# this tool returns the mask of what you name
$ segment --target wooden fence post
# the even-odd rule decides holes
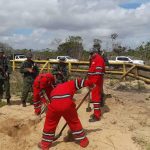
[[[49,61],[47,67],[47,72],[50,72],[50,67],[51,65]]]
[[[15,60],[13,60],[12,65],[13,71],[15,71]]]
[[[69,75],[71,72],[71,62],[68,63]]]
[[[125,77],[126,71],[126,65],[127,64],[123,63],[123,77],[124,75],[123,79],[126,80],[126,75]]]

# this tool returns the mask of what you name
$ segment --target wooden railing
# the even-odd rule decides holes
[[[150,83],[150,66],[144,65],[137,65],[130,63],[125,63],[113,62],[112,64],[111,62],[109,66],[106,66],[106,74],[116,74],[121,75],[121,79],[124,78],[124,79],[128,76],[141,80],[145,81],[146,83]],[[87,61],[80,61],[78,62],[66,62],[67,66],[68,64],[68,69],[69,73],[77,72],[80,73],[84,73],[88,71],[89,66],[89,62]],[[52,67],[54,64],[58,64],[60,62],[54,62],[46,60],[34,60],[34,62],[36,62],[40,69],[40,72],[45,72],[43,71],[50,72],[52,68]],[[23,61],[17,61],[11,60],[12,64],[13,71],[16,71],[14,70],[19,69],[22,62]]]

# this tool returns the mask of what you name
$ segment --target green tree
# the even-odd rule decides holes
[[[126,47],[124,47],[119,44],[115,45],[115,48],[112,50],[118,55],[119,57],[119,55],[124,53],[126,49]]]
[[[99,39],[94,39],[93,42],[93,48],[97,49],[97,50],[99,53],[101,49],[101,45],[102,41]]]
[[[82,38],[79,36],[69,36],[68,40],[67,38],[66,41],[62,43],[58,46],[58,50],[59,54],[67,55],[78,58],[79,59],[81,58],[83,50],[83,46],[82,42],[83,42]]]

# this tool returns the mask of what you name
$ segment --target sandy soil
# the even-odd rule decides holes
[[[87,137],[89,138],[90,142],[89,146],[85,149],[90,150],[146,150],[150,149],[150,100],[150,93],[143,91],[142,92],[133,90],[127,91],[123,91],[113,90],[108,84],[105,88],[105,92],[107,96],[106,103],[104,108],[102,108],[103,114],[101,119],[99,122],[91,123],[88,122],[89,117],[92,112],[86,112],[87,102],[84,103],[78,112],[82,123],[87,133]],[[0,150],[38,150],[37,144],[40,140],[42,132],[44,121],[44,115],[43,118],[41,121],[34,115],[33,110],[33,106],[29,105],[28,107],[24,108],[19,104],[19,98],[13,96],[13,105],[0,108]],[[52,150],[70,150],[83,149],[80,146],[73,142],[67,143],[63,142],[63,138],[66,134],[67,130],[66,128],[62,136],[55,142],[53,144]],[[76,94],[75,98],[78,104],[81,99],[86,94],[87,90],[85,89],[80,94]],[[57,129],[57,134],[63,126],[65,122],[62,118]]]

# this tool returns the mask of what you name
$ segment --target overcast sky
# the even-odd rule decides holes
[[[144,41],[150,41],[150,0],[0,0],[0,41],[10,44],[14,48],[20,48],[43,49],[49,47],[55,48],[55,45],[51,43],[53,43],[54,39],[58,39],[65,40],[69,35],[78,36],[82,36],[84,45],[88,50],[92,46],[92,42],[94,38],[100,38],[103,42],[103,48],[109,48],[111,42],[110,35],[113,33],[118,33],[118,40],[121,44],[125,46],[136,47]]]

